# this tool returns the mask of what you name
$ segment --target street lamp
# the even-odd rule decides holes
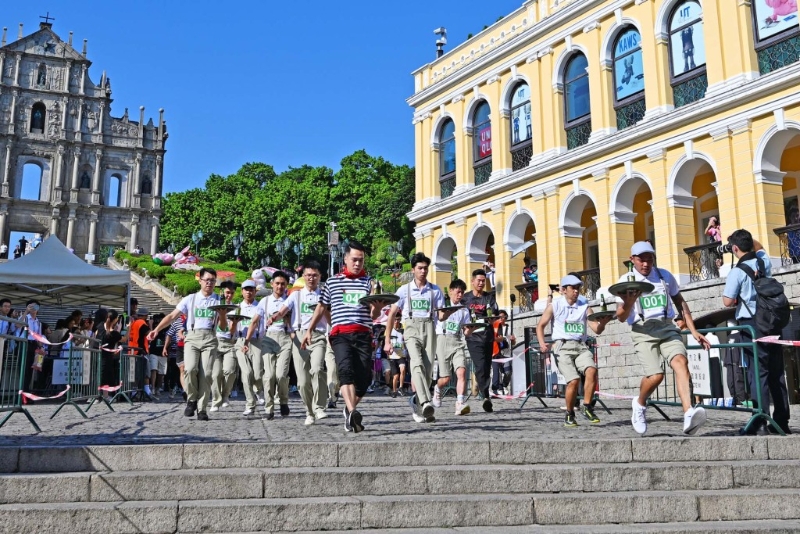
[[[241,231],[239,234],[233,237],[232,241],[235,251],[235,257],[238,262],[240,249],[244,241],[244,237]]]
[[[175,250],[175,245],[173,241],[167,248],[167,252],[170,254],[174,254]]]
[[[199,244],[202,239],[204,235],[202,230],[197,230],[197,231],[193,233],[191,238],[194,243],[195,243],[196,249],[195,253],[199,258]]]
[[[275,244],[275,248],[281,258],[280,267],[281,271],[283,269],[284,259],[285,254],[289,251],[291,244],[288,237]]]
[[[301,243],[294,245],[293,250],[294,251],[296,255],[298,260],[298,264],[300,263],[301,257],[304,250],[304,245]]]
[[[262,260],[262,266],[269,266],[271,259],[272,258],[268,255],[266,255]]]

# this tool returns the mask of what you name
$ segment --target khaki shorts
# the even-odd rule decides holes
[[[151,371],[156,370],[158,375],[165,375],[167,371],[167,367],[168,359],[167,357],[150,354],[147,355],[148,365],[148,372],[153,372]]]
[[[567,383],[580,378],[580,375],[585,373],[586,369],[591,368],[597,368],[594,359],[593,354],[589,347],[583,342],[571,340],[560,340],[553,343],[552,350],[555,357],[557,367]]]
[[[466,355],[467,347],[463,337],[459,338],[451,335],[442,334],[437,337],[436,357],[438,362],[438,367],[439,377],[451,377],[454,369],[466,368]]]
[[[631,339],[635,347],[637,356],[644,370],[644,376],[648,377],[659,374],[663,374],[675,356],[680,355],[686,355],[686,348],[679,329],[671,322],[666,322],[652,319],[641,323],[634,323],[631,328]]]

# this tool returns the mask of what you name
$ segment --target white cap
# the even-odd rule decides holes
[[[655,251],[650,243],[646,241],[639,241],[634,244],[631,248],[631,256],[637,256],[642,254],[649,253],[655,254]]]
[[[581,279],[576,276],[572,275],[567,275],[561,279],[560,287],[573,286],[578,286],[582,285]]]

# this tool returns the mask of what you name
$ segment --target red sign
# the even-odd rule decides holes
[[[491,155],[492,151],[491,134],[491,126],[488,126],[478,131],[479,139],[479,159],[482,159]]]

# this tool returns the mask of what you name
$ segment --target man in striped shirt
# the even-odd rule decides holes
[[[371,279],[363,268],[365,259],[365,247],[358,242],[350,241],[345,249],[344,261],[345,267],[341,273],[330,278],[324,286],[320,298],[302,341],[301,350],[306,350],[312,343],[312,335],[317,325],[322,319],[326,310],[330,309],[331,321],[330,343],[334,353],[339,380],[341,385],[340,392],[347,406],[343,410],[346,431],[359,432],[363,430],[362,416],[356,408],[361,398],[365,395],[371,379],[372,362],[371,357],[371,328],[373,319],[377,317],[386,303],[382,301],[375,301],[368,305],[361,304],[358,300],[369,295],[371,290]]]

